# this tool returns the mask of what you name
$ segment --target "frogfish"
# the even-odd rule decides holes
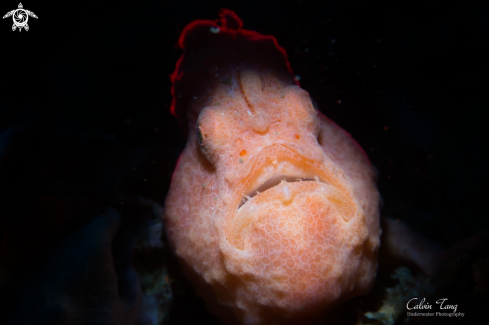
[[[164,221],[168,239],[185,273],[207,305],[208,309],[228,324],[319,324],[339,304],[353,297],[367,293],[374,284],[381,230],[379,223],[379,195],[376,185],[374,170],[365,153],[350,135],[320,112],[307,92],[300,87],[294,77],[284,49],[279,46],[275,38],[242,28],[243,22],[233,11],[222,9],[220,21],[196,20],[185,27],[178,42],[183,52],[171,77],[173,98],[171,110],[185,128],[188,136],[186,145],[178,161],[165,204]]]

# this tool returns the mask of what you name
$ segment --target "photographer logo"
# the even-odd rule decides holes
[[[13,20],[12,31],[16,31],[14,30],[18,29],[20,33],[23,27],[27,32],[29,29],[29,27],[27,23],[28,21],[29,16],[37,19],[38,17],[31,11],[24,9],[22,3],[19,3],[18,8],[10,11],[6,14],[3,17],[3,19],[7,18],[11,16]]]

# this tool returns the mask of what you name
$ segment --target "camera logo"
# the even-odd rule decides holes
[[[29,27],[27,23],[28,21],[29,16],[37,19],[38,17],[31,11],[23,9],[23,7],[22,3],[19,3],[18,8],[11,11],[4,15],[3,18],[4,19],[9,17],[12,16],[14,24],[12,26],[12,31],[16,31],[14,30],[18,29],[20,33],[23,27],[27,32],[29,29]]]

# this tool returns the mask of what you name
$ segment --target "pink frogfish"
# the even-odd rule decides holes
[[[222,10],[220,22],[201,20],[192,22],[183,30],[179,43],[183,53],[172,76],[172,112],[188,130],[188,141],[176,167],[166,201],[164,220],[169,241],[187,276],[207,303],[208,308],[228,324],[314,324],[323,321],[326,315],[340,303],[353,297],[364,294],[372,287],[376,273],[380,233],[379,218],[379,197],[373,169],[363,150],[344,130],[320,113],[306,91],[300,88],[293,75],[285,53],[273,36],[265,36],[242,28],[242,21],[232,11]]]

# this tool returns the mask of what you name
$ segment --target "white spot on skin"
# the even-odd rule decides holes
[[[283,187],[282,191],[283,197],[283,202],[286,203],[290,203],[290,202],[292,199],[292,192],[289,186],[286,184]],[[288,183],[286,182],[284,181],[286,183]]]
[[[255,115],[252,119],[252,126],[255,131],[261,134],[263,134],[267,132],[269,128],[269,122],[268,117],[264,114],[259,114]]]

